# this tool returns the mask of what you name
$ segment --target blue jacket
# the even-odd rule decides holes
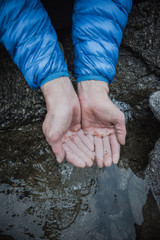
[[[69,76],[67,66],[65,62],[63,54],[59,46],[56,33],[51,23],[47,13],[40,0],[0,0],[0,41],[5,47],[23,74],[31,88],[38,88],[50,80],[63,76]],[[73,29],[72,33],[75,55],[74,63],[75,73],[78,82],[91,79],[103,81],[110,83],[113,81],[115,74],[115,70],[118,57],[118,51],[122,38],[123,31],[126,25],[129,12],[130,12],[133,0],[75,0],[73,15]]]

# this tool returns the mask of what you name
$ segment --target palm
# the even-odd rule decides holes
[[[106,166],[110,166],[112,162],[117,163],[119,159],[120,153],[120,144],[124,144],[126,132],[125,127],[124,115],[113,102],[109,98],[105,88],[100,87],[98,90],[97,86],[94,88],[88,88],[89,90],[87,91],[83,88],[82,83],[79,86],[79,97],[81,106],[82,118],[82,127],[86,133],[94,135],[94,140],[96,155],[97,163],[101,168],[104,164]]]
[[[47,114],[43,124],[43,131],[45,135],[47,140],[56,156],[58,162],[63,162],[64,157],[75,166],[80,167],[91,166],[93,163],[93,152],[94,148],[89,141],[89,140],[80,129],[81,127],[80,123],[81,119],[81,114],[79,101],[77,96],[69,79],[65,78],[60,78],[45,84],[42,88],[43,94],[44,94],[47,106]]]

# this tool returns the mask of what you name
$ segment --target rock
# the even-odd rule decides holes
[[[119,59],[117,64],[115,80],[110,86],[110,91],[112,95],[112,99],[116,99],[119,103],[117,104],[125,114],[126,120],[130,120],[138,117],[139,118],[148,115],[149,111],[151,112],[148,101],[150,95],[154,92],[158,90],[157,87],[159,83],[159,77],[152,71],[148,67],[146,63],[136,56],[130,51],[122,46],[121,45],[119,53]]]
[[[150,158],[149,163],[147,167],[145,172],[146,176],[146,178],[150,186],[154,197],[157,203],[157,204],[160,211],[160,138],[159,138],[156,143],[154,149],[150,154]],[[157,91],[150,96],[149,100],[149,104],[156,118],[160,121],[160,91]]]
[[[160,91],[158,91],[154,93],[150,96],[149,100],[149,104],[156,118],[160,121]]]
[[[148,240],[159,240],[160,232],[160,213],[157,206],[156,202],[151,192],[150,189],[147,195],[147,200],[145,205],[143,208],[143,214],[144,220],[142,224],[140,224],[142,225],[134,224],[136,231],[136,235],[137,235],[135,239],[141,240],[139,239]]]
[[[150,154],[150,160],[145,172],[146,178],[150,187],[154,197],[157,203],[159,209],[160,211],[160,138],[159,138],[156,143],[154,149]]]
[[[160,1],[158,0],[154,0],[152,1],[138,1],[133,7],[130,14],[129,19],[126,30],[124,33],[123,42],[123,46],[125,46],[131,50],[136,55],[140,57],[147,63],[149,68],[155,71],[159,76],[160,74],[160,20]]]
[[[29,87],[26,82],[23,76],[16,65],[14,64],[9,55],[6,51],[2,45],[0,45],[0,130],[2,129],[13,128],[18,125],[19,126],[29,123],[38,122],[43,120],[46,112],[44,99],[40,90],[34,90]]]
[[[135,239],[134,237],[136,236],[129,237],[127,233],[128,232],[123,231],[120,227],[112,223],[111,224],[111,236],[112,238],[110,239],[115,240],[115,239],[118,240],[125,240],[129,239],[131,240]]]
[[[132,213],[134,217],[135,221],[136,224],[141,225],[144,219],[143,220],[143,215],[142,210],[144,205],[145,205],[147,198],[148,188],[145,180],[137,177],[135,174],[130,180],[128,186],[128,194],[130,202]]]
[[[118,179],[117,182],[117,188],[122,191],[126,190],[128,186],[128,182],[131,177],[133,176],[133,171],[132,173],[131,169],[117,168],[115,168],[115,171]]]

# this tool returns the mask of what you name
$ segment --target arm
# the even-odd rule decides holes
[[[115,70],[118,58],[118,52],[121,41],[122,40],[123,32],[127,22],[129,12],[130,12],[132,4],[132,0],[90,0],[87,1],[83,0],[75,0],[74,10],[73,15],[73,26],[72,33],[75,55],[74,63],[75,65],[75,74],[78,82],[88,80],[97,80],[104,81],[110,84],[113,80],[115,75]]]
[[[43,6],[40,0],[29,1],[23,0],[2,0],[0,3],[0,41],[5,47],[10,54],[12,58],[19,68],[20,69],[31,88],[38,88],[47,82],[56,78],[64,76],[69,76],[67,66],[64,59],[63,54],[59,46],[56,33],[51,23],[46,11]]]
[[[75,57],[74,61],[75,67],[75,74],[77,78],[78,86],[78,93],[81,106],[82,116],[82,127],[85,131],[94,135],[94,140],[97,163],[99,167],[109,166],[113,163],[117,164],[120,156],[120,144],[125,144],[126,131],[124,114],[113,104],[108,95],[109,91],[109,84],[114,80],[116,64],[117,63],[119,47],[122,39],[123,31],[127,22],[128,15],[131,9],[132,1],[114,0],[88,0],[87,2],[84,0],[76,0],[75,2],[73,18],[73,30],[72,34],[75,52]]]
[[[78,138],[76,134],[80,128],[80,108],[79,101],[69,78],[68,69],[58,43],[56,33],[44,8],[39,0],[2,0],[0,3],[0,42],[6,47],[12,58],[24,75],[25,79],[32,88],[36,88],[41,87],[46,102],[47,112],[42,128],[45,136],[56,156],[59,163],[62,162],[66,153],[66,159],[74,165],[80,167],[90,166],[93,164],[91,152],[87,151],[88,157],[82,152],[84,147],[82,143],[82,151],[79,150],[79,157],[76,150],[74,154],[75,145],[70,140],[70,134],[77,141]]]

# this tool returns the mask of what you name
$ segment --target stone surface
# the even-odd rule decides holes
[[[156,118],[160,121],[160,91],[158,91],[154,93],[150,96],[149,100],[149,104]]]
[[[44,117],[45,113],[45,103],[42,95],[40,90],[31,90],[25,81],[23,76],[17,67],[13,62],[8,54],[2,45],[0,45],[0,103],[0,129],[13,128],[18,125],[18,126],[32,122],[42,121]]]
[[[154,197],[160,210],[160,138],[159,138],[156,143],[154,149],[150,154],[150,160],[145,172],[146,176],[146,178],[150,186]]]
[[[149,66],[147,67],[153,71],[155,71],[160,77],[160,1],[158,0],[155,0],[151,1],[139,1],[134,5],[130,14],[129,19],[126,30],[124,33],[123,44],[128,49],[136,56],[138,56]]]
[[[131,207],[132,211],[135,221],[136,224],[141,225],[144,220],[143,215],[142,209],[146,203],[148,191],[148,187],[146,183],[145,179],[139,178],[135,175],[133,175],[129,180],[128,189],[128,193]]]

